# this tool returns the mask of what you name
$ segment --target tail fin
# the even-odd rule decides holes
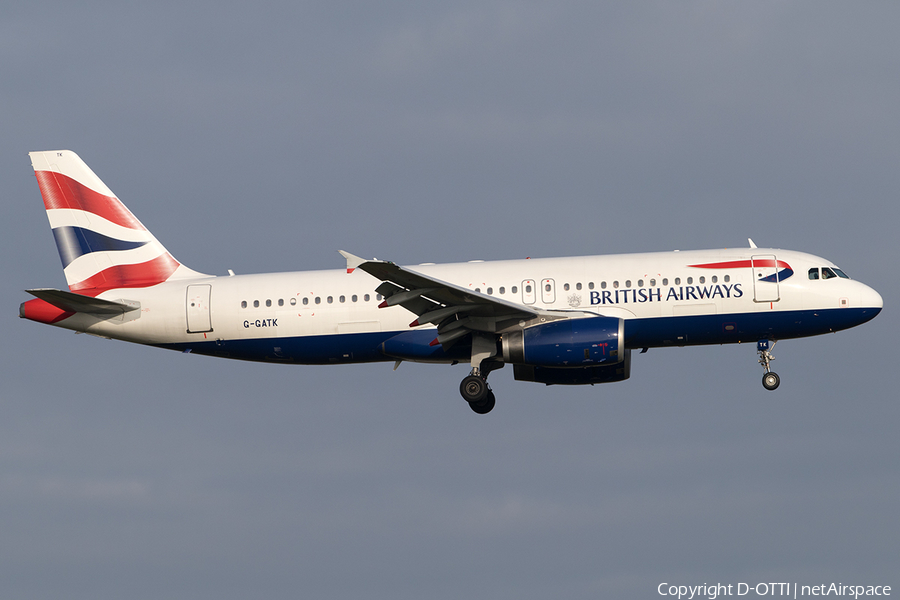
[[[95,296],[109,289],[149,287],[170,280],[205,276],[181,265],[117,198],[111,191],[74,152],[64,150],[29,153],[70,290],[83,295]]]

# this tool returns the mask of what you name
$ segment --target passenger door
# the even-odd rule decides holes
[[[754,291],[754,301],[763,303],[766,302],[775,302],[780,300],[779,276],[778,271],[777,260],[775,255],[755,255],[751,257],[751,267],[753,279]]]
[[[211,285],[191,285],[187,287],[186,304],[187,333],[200,333],[212,331],[210,312],[210,305]]]

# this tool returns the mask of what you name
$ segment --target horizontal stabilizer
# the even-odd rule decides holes
[[[30,294],[66,312],[79,313],[84,313],[99,316],[121,315],[128,312],[140,309],[140,303],[132,301],[114,301],[91,297],[51,288],[25,290]]]

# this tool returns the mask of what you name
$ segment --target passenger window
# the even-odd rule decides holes
[[[681,281],[680,278],[675,278],[675,282],[674,280],[675,285],[680,285]]]
[[[837,276],[832,269],[827,267],[823,267],[821,270],[822,275],[822,279],[825,279],[836,278]]]
[[[631,280],[626,280],[625,284],[625,288],[628,289],[632,288],[631,287]]]
[[[284,301],[283,299],[279,299],[278,302],[278,306],[280,307],[284,306]]]
[[[526,285],[525,289],[525,293],[526,293],[530,294],[532,291],[532,286],[530,285]]]
[[[296,305],[297,300],[296,299],[295,297],[290,299],[290,303],[292,306]]]
[[[725,275],[724,278],[724,282],[726,283],[730,282],[730,275]]]
[[[516,294],[518,289],[517,286],[512,286],[511,288],[511,292],[512,294]]]
[[[687,280],[687,284],[690,285],[693,283],[693,279],[692,277],[688,277]]]
[[[550,292],[552,288],[550,283],[545,285],[545,290],[546,292]]]
[[[333,303],[333,298],[332,296],[328,296],[327,299],[327,303],[329,304]]]
[[[705,282],[705,277],[701,276],[698,281],[699,281],[700,284],[704,284]]]
[[[247,308],[248,304],[247,305],[247,301],[242,301],[241,304],[241,308]]]
[[[662,283],[663,286],[668,286],[668,280],[667,278],[663,278]]]
[[[601,289],[606,289],[607,287],[607,282],[603,281],[602,283],[601,281]]]
[[[578,290],[578,291],[582,290],[582,285],[579,281],[579,283],[576,283],[576,290]]]
[[[310,298],[305,297],[302,299],[302,303],[304,306],[308,305],[309,299]]]
[[[502,287],[499,288],[499,292],[501,295],[505,294],[505,287],[500,286]]]
[[[718,280],[717,275],[716,277],[715,275],[711,277],[711,282],[715,284]]]
[[[376,294],[376,300],[380,302],[383,298],[381,294],[379,293],[380,294]]]
[[[272,306],[272,302],[271,299],[267,299],[265,305],[266,303],[266,307],[270,307]]]
[[[321,298],[319,297],[315,297],[315,304],[317,304],[317,305],[321,303]]]
[[[351,296],[351,301],[355,303],[356,302],[358,301],[358,296],[354,294],[354,295]]]
[[[564,286],[563,285],[565,291],[569,291],[570,289],[570,285],[569,283],[565,283]]]
[[[651,287],[655,287],[656,285],[656,281],[655,279],[651,279],[649,282],[649,284]]]
[[[619,283],[618,281],[614,281],[613,283],[613,287],[617,289],[618,287],[619,289]]]
[[[638,280],[638,287],[643,287],[644,285],[644,281],[642,280]]]
[[[819,278],[819,269],[817,268],[811,268],[808,272],[808,278],[811,280],[818,280]]]
[[[254,300],[253,303],[254,308],[258,308],[259,306],[259,302],[258,300]]]
[[[342,294],[339,298],[339,302],[342,303],[346,302],[345,301],[345,296],[343,295]]]
[[[595,282],[589,282],[588,287],[589,290],[593,290],[595,286],[594,283]]]
[[[476,288],[473,290],[477,293],[480,293],[481,291],[481,289],[480,288]]]

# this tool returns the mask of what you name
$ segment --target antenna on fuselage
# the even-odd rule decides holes
[[[755,249],[757,248],[757,246],[751,238],[748,238],[748,240],[750,248]]]

